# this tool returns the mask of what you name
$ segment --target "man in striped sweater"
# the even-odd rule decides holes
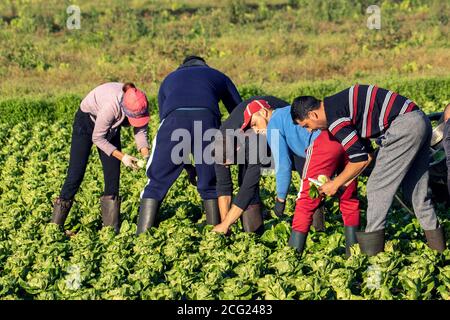
[[[444,232],[440,226],[428,193],[428,182],[429,152],[432,130],[430,122],[425,115],[413,101],[394,92],[372,85],[355,85],[320,101],[313,97],[299,97],[293,102],[291,115],[294,122],[310,130],[327,129],[341,143],[349,158],[349,162],[340,174],[320,188],[321,193],[331,196],[357,177],[368,165],[372,159],[369,148],[369,138],[381,138],[381,144],[375,165],[367,183],[367,196],[368,200],[366,232],[357,232],[357,239],[362,251],[369,255],[375,255],[384,250],[384,241],[386,217],[397,189],[402,185],[404,194],[412,203],[416,215],[425,232],[428,244],[432,248],[442,252],[445,248]]]

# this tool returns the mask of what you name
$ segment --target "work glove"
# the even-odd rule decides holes
[[[127,154],[125,154],[122,158],[122,163],[127,167],[131,168],[135,170],[139,168],[138,165],[138,159]]]
[[[283,202],[279,201],[279,200],[277,197],[275,201],[274,212],[277,217],[282,217],[284,214],[285,207],[286,203],[285,201]]]

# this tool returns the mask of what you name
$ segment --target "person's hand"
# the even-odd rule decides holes
[[[227,234],[229,230],[228,226],[224,223],[223,222],[215,226],[212,230],[214,232],[220,233]]]
[[[141,154],[144,159],[148,159],[150,155],[149,153],[149,149],[145,147],[143,148],[141,148],[140,151]]]
[[[127,154],[125,154],[122,158],[122,163],[127,167],[131,168],[135,170],[139,168],[138,165],[138,159]]]
[[[274,212],[277,217],[282,217],[284,213],[286,203],[284,199],[279,199],[281,198],[276,197],[275,201]]]
[[[325,183],[320,187],[318,188],[320,193],[329,196],[334,196],[337,192],[340,186],[337,185],[334,181],[335,180],[332,180]]]

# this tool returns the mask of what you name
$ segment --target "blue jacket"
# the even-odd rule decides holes
[[[237,104],[239,104],[242,100],[234,84],[226,75],[215,69],[205,66],[197,66],[181,67],[171,73],[165,78],[160,87],[158,96],[159,114],[161,120],[165,118],[170,112],[178,108],[201,107],[209,109],[219,120],[221,117],[218,104],[221,100],[230,114]]]
[[[305,151],[316,138],[320,134],[319,130],[312,133],[300,126],[293,123],[290,112],[291,107],[288,106],[283,108],[275,109],[268,124],[267,131],[267,138],[275,163],[277,196],[281,199],[285,199],[287,195],[291,179],[292,163],[290,155],[291,152],[300,157],[306,157]]]

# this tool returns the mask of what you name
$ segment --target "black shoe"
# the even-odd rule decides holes
[[[71,200],[65,200],[60,197],[59,197],[55,200],[54,204],[51,222],[56,224],[62,227],[64,224],[69,213],[73,203],[73,199]]]
[[[300,255],[303,253],[306,242],[307,237],[307,233],[304,233],[292,230],[288,244],[291,247],[295,248]]]
[[[243,213],[241,217],[241,221],[244,231],[249,233],[253,233],[262,234],[264,230],[264,226],[262,213],[262,209],[260,204],[256,204],[252,205],[249,205]]]
[[[204,207],[206,215],[206,220],[208,225],[216,225],[220,223],[221,221],[220,214],[218,206],[218,200],[216,199],[209,199],[207,200],[203,200]]]
[[[116,233],[119,233],[120,227],[120,217],[119,219],[120,211],[120,200],[118,196],[110,195],[102,196],[100,199],[102,218],[103,227],[109,226],[113,227]]]
[[[384,251],[385,237],[385,230],[381,229],[373,232],[356,232],[356,237],[360,247],[361,251],[369,256],[373,256],[379,253]]]
[[[351,246],[358,243],[358,242],[356,238],[356,233],[359,227],[355,226],[344,226],[345,232],[345,242],[346,256],[347,258],[351,256],[351,249],[350,251]]]
[[[424,231],[427,241],[428,245],[430,248],[442,253],[446,248],[446,244],[445,239],[444,230],[442,226],[441,226],[436,229],[432,230],[426,230]]]
[[[157,214],[158,214],[160,203],[158,200],[150,198],[142,198],[140,202],[139,214],[136,234],[138,235],[146,231],[150,228],[154,226]]]
[[[313,220],[312,225],[314,228],[316,232],[321,232],[325,231],[325,208],[323,205],[318,208],[318,210],[317,208],[313,215]]]

